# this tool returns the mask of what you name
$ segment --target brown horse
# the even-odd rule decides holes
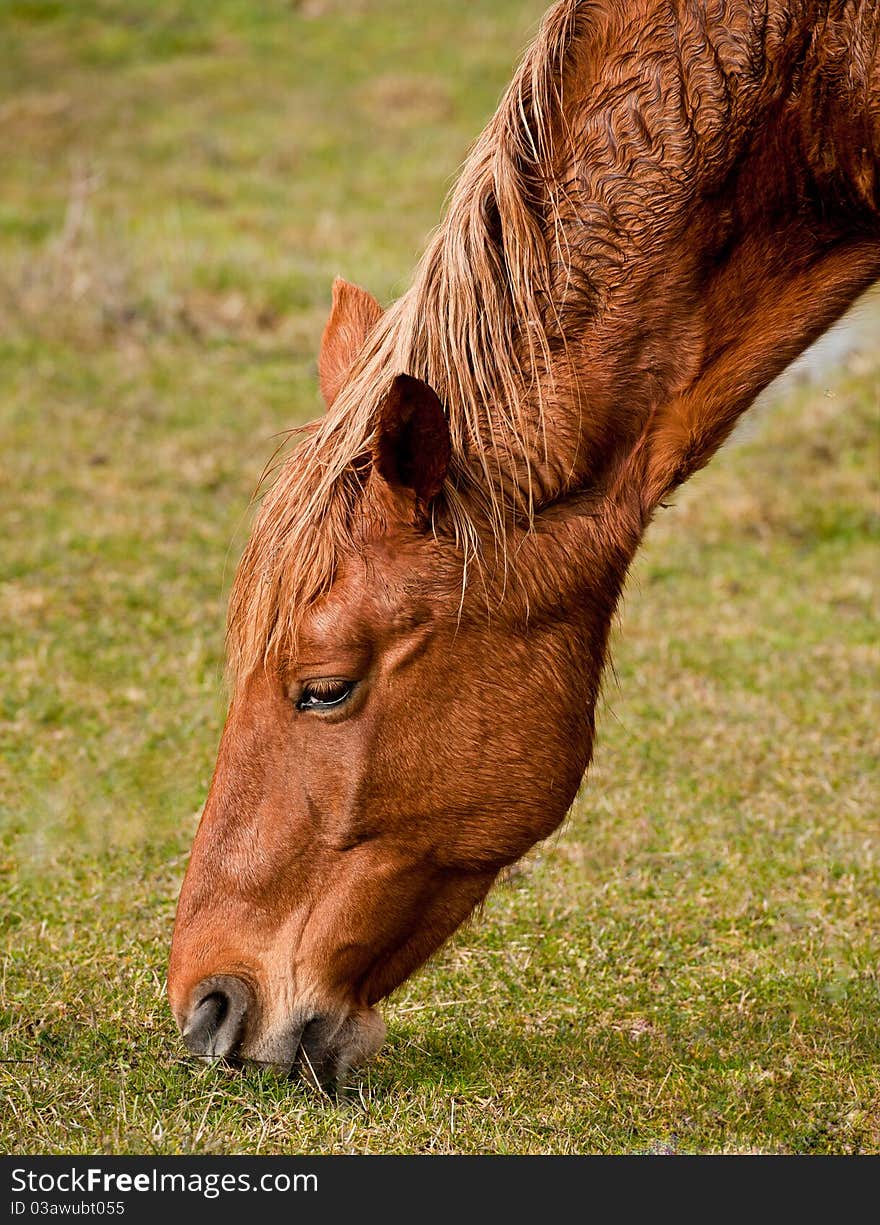
[[[262,505],[235,581],[228,620],[232,699],[212,784],[179,902],[169,972],[169,1001],[191,1052],[306,1066],[321,1084],[331,1084],[378,1049],[385,1029],[374,1007],[432,954],[486,895],[499,873],[562,822],[588,764],[609,627],[628,566],[659,503],[709,459],[759,392],[880,275],[880,10],[875,0],[560,0],[551,10],[466,166],[410,291],[385,312],[367,292],[337,280],[318,364],[328,415],[308,428]]]

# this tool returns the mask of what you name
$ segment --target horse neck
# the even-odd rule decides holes
[[[544,229],[552,272],[552,305],[544,321],[552,362],[542,368],[530,412],[529,494],[541,504],[581,488],[637,488],[646,517],[667,491],[705,463],[758,393],[880,275],[880,69],[877,58],[878,20],[870,5],[850,6],[847,18],[818,27],[814,4],[772,4],[729,4],[715,28],[698,5],[670,27],[665,16],[651,25],[628,21],[635,4],[610,6],[579,30],[567,66],[565,111],[556,123],[564,153],[544,173]]]

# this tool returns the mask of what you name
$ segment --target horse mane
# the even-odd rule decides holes
[[[517,577],[511,525],[530,527],[544,505],[599,477],[594,461],[629,454],[621,479],[643,484],[642,519],[663,496],[709,459],[756,393],[851,301],[853,287],[868,285],[873,264],[843,245],[837,273],[828,262],[839,213],[850,236],[876,234],[874,139],[860,110],[875,114],[877,35],[872,3],[828,0],[797,6],[725,0],[717,5],[561,0],[549,10],[490,122],[472,149],[410,288],[377,322],[326,416],[307,427],[263,501],[233,584],[227,621],[230,675],[241,677],[296,638],[303,616],[330,588],[343,558],[356,550],[366,463],[374,449],[382,406],[395,376],[404,373],[430,384],[445,408],[451,439],[451,460],[444,488],[432,504],[434,531],[455,542],[463,559],[463,581],[486,560]],[[719,302],[756,280],[779,317],[777,342],[766,350],[766,324],[753,334],[735,311],[726,329],[704,315],[713,303],[710,271],[717,273]],[[775,212],[792,216],[788,263],[779,264],[771,224]],[[772,116],[752,158],[741,157],[765,117]],[[584,414],[578,374],[590,379],[589,416]],[[665,255],[678,250],[681,276],[670,276]],[[758,319],[759,294],[752,287],[744,297]],[[716,207],[733,188],[737,209]],[[770,260],[775,278],[755,274]],[[641,317],[651,308],[666,328]],[[783,308],[800,324],[790,329]]]
[[[354,547],[353,524],[363,489],[357,462],[371,452],[380,409],[394,375],[403,372],[423,380],[436,390],[447,414],[452,450],[448,479],[433,507],[434,523],[455,538],[467,567],[490,544],[504,560],[511,515],[531,523],[536,507],[530,458],[541,443],[541,408],[551,370],[550,353],[565,344],[551,304],[554,262],[564,263],[560,232],[553,223],[559,212],[553,166],[565,137],[564,98],[568,52],[589,5],[580,0],[562,0],[548,12],[492,118],[466,160],[442,222],[422,258],[411,287],[377,322],[345,385],[324,418],[309,425],[263,501],[233,584],[228,616],[228,658],[231,677],[243,677],[281,645],[294,639],[305,611],[329,591],[342,556]]]

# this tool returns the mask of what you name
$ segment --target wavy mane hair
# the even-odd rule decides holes
[[[233,585],[228,618],[229,667],[232,677],[245,675],[280,643],[292,639],[306,610],[330,589],[341,554],[352,547],[352,521],[364,490],[357,462],[371,450],[380,409],[394,375],[404,371],[434,388],[447,414],[452,448],[449,476],[433,507],[434,526],[454,535],[467,563],[481,555],[487,525],[496,548],[506,557],[505,541],[512,517],[530,523],[538,505],[532,485],[530,457],[540,439],[541,405],[554,351],[564,347],[561,328],[551,306],[554,254],[561,259],[563,238],[554,225],[554,204],[562,188],[554,181],[553,168],[564,132],[563,103],[568,50],[585,6],[579,0],[565,0],[548,13],[487,128],[472,149],[451,196],[448,211],[420,263],[411,289],[387,310],[375,326],[346,383],[324,418],[309,425],[263,501]]]
[[[529,527],[542,506],[585,484],[595,454],[632,447],[661,400],[673,406],[657,424],[654,454],[667,447],[676,471],[653,482],[671,488],[708,460],[755,394],[850,302],[849,279],[824,286],[828,310],[804,310],[805,325],[779,337],[775,356],[752,361],[750,345],[740,338],[740,365],[712,371],[724,347],[702,273],[724,267],[726,242],[738,225],[743,273],[731,270],[723,292],[743,296],[747,282],[763,286],[761,305],[752,293],[752,310],[769,318],[785,295],[811,300],[809,250],[836,233],[826,224],[825,202],[832,199],[848,213],[852,237],[876,232],[871,117],[876,111],[878,32],[874,6],[866,0],[834,0],[805,6],[798,38],[786,3],[684,0],[678,5],[561,0],[548,11],[493,117],[464,164],[446,213],[417,270],[412,287],[379,318],[326,416],[306,427],[261,506],[233,586],[227,623],[230,676],[243,676],[294,636],[305,612],[331,588],[341,557],[355,546],[353,533],[364,492],[364,460],[372,453],[384,400],[396,375],[407,374],[430,384],[442,403],[450,431],[451,460],[444,488],[432,504],[434,529],[457,541],[467,570],[493,552],[506,571],[515,564],[507,541],[514,522]],[[598,402],[595,371],[587,416],[572,350],[594,321],[600,326],[605,385],[612,383],[628,417]],[[769,218],[803,213],[803,255],[795,245],[787,272],[761,276],[775,251]],[[701,224],[714,227],[714,253],[677,284],[668,276],[665,261],[674,245],[681,269],[697,258],[688,230],[702,200]],[[738,161],[756,124],[790,104],[794,106],[759,158]],[[565,402],[568,461],[554,454],[549,484],[547,436],[560,427],[547,411]],[[663,302],[667,330],[647,341],[642,318],[648,297]],[[862,81],[868,103],[862,115],[837,104],[842,82]],[[738,215],[724,201],[736,181]],[[702,334],[681,327],[687,319],[702,319]],[[871,281],[856,269],[854,283]]]

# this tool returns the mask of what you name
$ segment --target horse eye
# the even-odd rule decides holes
[[[354,688],[354,682],[343,680],[310,681],[304,685],[296,704],[297,709],[301,711],[326,711],[342,705],[350,696]]]

